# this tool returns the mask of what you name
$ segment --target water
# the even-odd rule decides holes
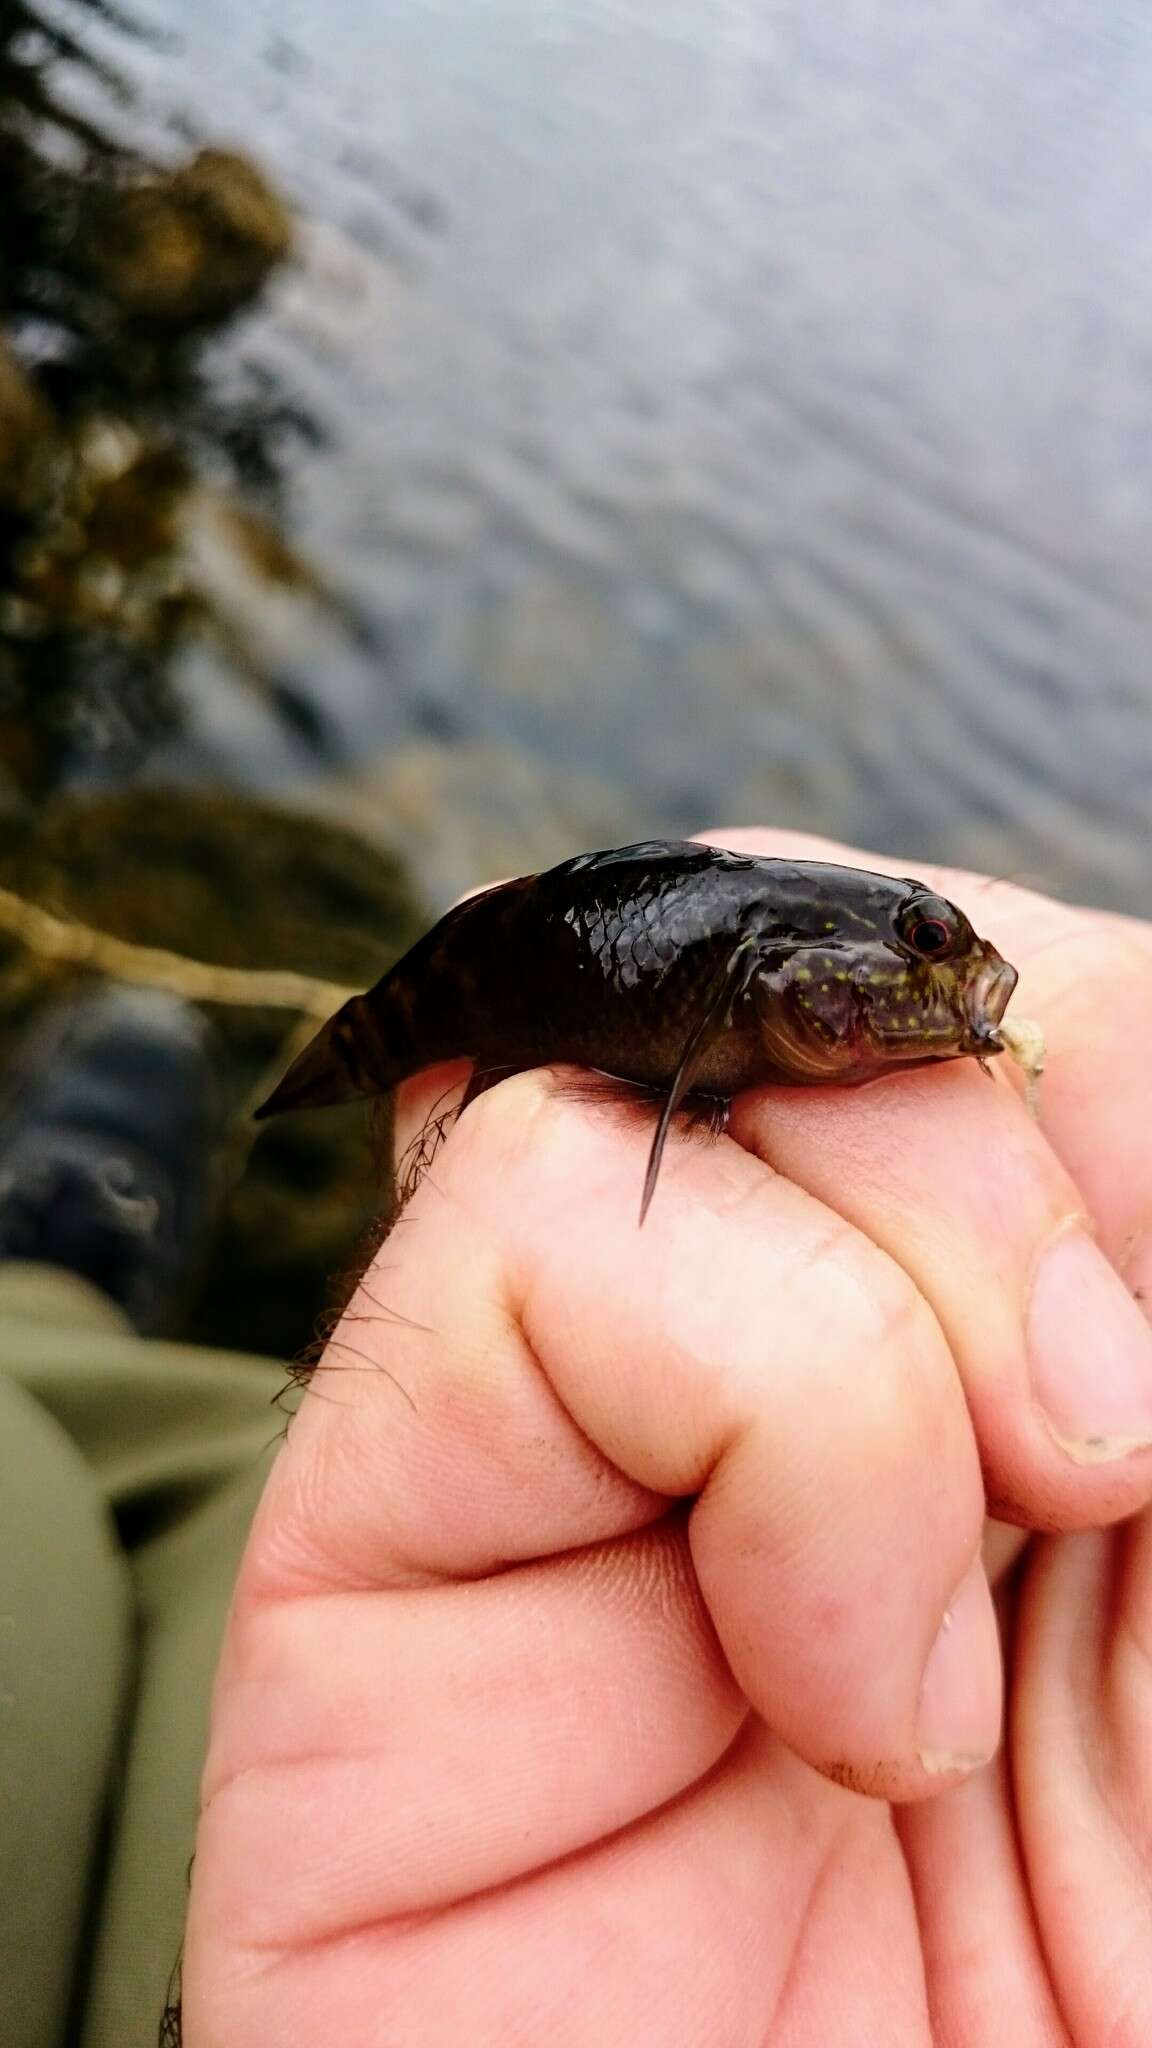
[[[1134,0],[1102,10],[1091,0],[939,0],[931,9],[853,0],[827,11],[798,0],[332,0],[145,0],[135,8],[168,42],[127,53],[146,101],[129,119],[171,148],[173,125],[251,150],[296,201],[307,224],[304,260],[231,347],[271,365],[323,423],[328,445],[296,458],[296,533],[378,626],[385,653],[317,639],[283,655],[323,706],[352,779],[348,812],[408,833],[436,895],[497,868],[643,830],[771,818],[915,853],[965,860],[1108,903],[1147,909],[1148,788],[1152,785],[1152,206],[1152,15]],[[203,686],[206,742],[283,778],[294,764],[271,751],[258,714]]]

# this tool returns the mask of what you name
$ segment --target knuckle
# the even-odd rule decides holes
[[[928,1304],[906,1272],[884,1252],[874,1249],[859,1277],[860,1319],[866,1344],[886,1359],[920,1360],[926,1352],[937,1349],[941,1341],[939,1330]]]
[[[851,1331],[854,1341],[885,1354],[922,1341],[932,1317],[926,1303],[904,1268],[845,1218],[833,1217],[821,1237],[810,1247],[804,1263],[808,1273],[819,1287],[829,1326]]]
[[[544,1070],[535,1069],[511,1076],[488,1089],[473,1102],[460,1122],[459,1131],[462,1138],[470,1131],[474,1141],[488,1150],[505,1151],[510,1144],[520,1146],[529,1132],[537,1139],[546,1128],[551,1101]]]
[[[860,1362],[862,1383],[858,1391],[866,1396],[886,1428],[895,1418],[903,1423],[933,1397],[951,1367],[946,1343],[933,1311],[911,1277],[896,1260],[846,1223],[828,1234],[812,1273],[819,1287],[820,1309],[826,1344]]]
[[[456,1118],[447,1134],[444,1158],[444,1173],[451,1187],[468,1185],[477,1177],[500,1171],[512,1159],[522,1154],[527,1144],[537,1144],[545,1101],[541,1074],[534,1072],[512,1076],[482,1093]]]

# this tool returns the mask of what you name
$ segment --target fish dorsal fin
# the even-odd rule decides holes
[[[657,1125],[649,1155],[641,1204],[639,1222],[643,1225],[654,1194],[666,1141],[673,1117],[691,1089],[695,1071],[701,1058],[727,1026],[733,1005],[747,979],[757,940],[749,934],[735,946],[721,973],[705,998],[700,1014],[685,1044]]]
[[[752,857],[694,841],[652,840],[575,856],[548,872],[549,877],[567,877],[636,866],[647,879],[653,868],[668,863],[674,864],[680,872],[704,869],[748,869],[760,864]]]

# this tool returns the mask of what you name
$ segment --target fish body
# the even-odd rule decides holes
[[[347,1002],[299,1057],[259,1114],[378,1095],[430,1064],[465,1057],[475,1062],[471,1093],[506,1074],[558,1062],[588,1066],[667,1093],[650,1181],[671,1113],[688,1093],[724,1097],[761,1082],[858,1082],[891,1068],[1003,1050],[996,1030],[1017,976],[955,906],[921,883],[826,863],[753,858],[690,842],[654,841],[573,858],[546,872],[500,885],[451,909],[370,991]]]

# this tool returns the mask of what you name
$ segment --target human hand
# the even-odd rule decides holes
[[[896,1075],[861,1089],[755,1089],[734,1103],[729,1135],[710,1144],[675,1130],[644,1231],[635,1221],[650,1128],[528,1074],[481,1097],[452,1133],[369,1272],[324,1357],[271,1478],[243,1564],[218,1680],[186,1948],[185,2048],[776,2048],[1148,2046],[1152,2020],[1152,1449],[1152,1333],[1131,1296],[1152,1285],[1152,926],[1063,907],[1001,884],[913,867],[960,903],[1022,973],[1013,1011],[1040,1020],[1050,1048],[1038,1127],[1002,1060],[990,1085],[971,1062]],[[718,833],[718,844],[905,870],[905,865],[778,833]],[[441,1068],[405,1089],[398,1121],[410,1139],[451,1077]],[[1001,1652],[980,1548],[996,1586],[1009,1709],[998,1756]]]

